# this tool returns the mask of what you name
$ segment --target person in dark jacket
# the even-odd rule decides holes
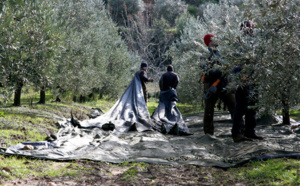
[[[214,134],[214,126],[213,122],[214,112],[215,105],[219,98],[222,100],[227,107],[231,115],[231,119],[233,117],[234,107],[235,106],[234,93],[228,92],[224,89],[228,84],[227,79],[219,69],[213,69],[214,65],[221,65],[215,58],[219,56],[219,53],[217,49],[218,43],[212,40],[211,38],[216,36],[213,34],[208,34],[204,36],[204,42],[208,47],[208,51],[210,52],[210,56],[208,57],[208,61],[204,66],[206,73],[202,77],[202,82],[204,83],[205,105],[203,124],[204,133],[212,135]]]
[[[177,101],[178,101],[176,88],[179,82],[179,78],[177,74],[173,70],[173,66],[168,64],[167,71],[161,77],[159,81],[160,92],[159,99],[159,104],[152,114],[153,119],[157,125],[158,131],[169,134],[182,135],[191,135],[187,126],[184,121],[182,116],[179,110],[176,106]]]
[[[173,67],[172,65],[168,65],[167,68],[167,72],[164,73],[161,77],[159,82],[159,86],[161,91],[166,91],[173,88],[173,89],[177,89],[176,88],[179,82],[179,79],[177,74],[173,72]]]
[[[255,89],[255,85],[248,82],[251,78],[251,73],[250,76],[246,78],[243,78],[244,85],[237,88],[235,95],[235,101],[236,101],[233,119],[232,137],[234,142],[238,142],[247,141],[254,139],[263,140],[263,137],[257,135],[255,131],[256,123],[256,110],[255,106],[258,100],[257,99],[258,95]],[[253,30],[256,26],[250,21],[245,21],[240,25],[240,30],[246,35],[253,37]],[[243,69],[239,66],[234,68],[235,73],[239,73]],[[242,124],[243,116],[245,116],[245,131],[242,130]]]
[[[146,83],[149,82],[153,82],[153,79],[147,77],[147,73],[148,65],[146,62],[142,62],[141,65],[139,73],[139,77],[141,81],[143,92],[144,97],[146,104],[147,102],[147,92]]]

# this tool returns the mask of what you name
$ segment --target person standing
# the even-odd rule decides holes
[[[159,100],[159,104],[153,113],[151,117],[155,122],[157,126],[158,131],[163,133],[179,135],[191,135],[187,126],[184,121],[182,116],[180,112],[176,106],[177,101],[178,101],[176,88],[179,82],[179,78],[177,74],[173,70],[173,66],[168,64],[167,71],[161,77],[159,81],[160,93]]]
[[[152,78],[148,78],[147,75],[148,64],[146,62],[142,62],[141,65],[139,73],[139,77],[141,82],[143,91],[144,99],[147,105],[147,98],[148,98],[147,94],[147,90],[146,83],[149,82],[153,82],[153,79]]]
[[[257,135],[255,131],[256,123],[256,114],[257,110],[255,106],[257,102],[258,94],[255,89],[256,87],[251,76],[254,74],[251,71],[247,78],[245,76],[243,79],[243,85],[238,87],[235,94],[235,100],[236,102],[233,117],[232,137],[234,142],[238,142],[247,141],[254,139],[262,140],[264,138]],[[253,30],[255,26],[252,21],[245,21],[241,24],[240,29],[244,34],[248,36],[253,37]],[[243,132],[242,128],[242,124],[243,116],[245,116],[245,131]],[[235,69],[235,73],[241,73],[242,69],[239,65]],[[250,62],[245,62],[248,63]]]
[[[207,134],[214,135],[214,125],[213,121],[215,105],[219,98],[222,100],[227,107],[231,115],[232,119],[235,105],[234,94],[225,90],[228,83],[227,78],[222,73],[219,69],[213,67],[216,65],[221,65],[216,58],[220,55],[217,49],[218,43],[210,38],[215,37],[215,34],[206,34],[203,39],[208,48],[210,54],[207,63],[203,66],[205,73],[202,77],[202,82],[204,83],[205,105],[203,124],[204,133]]]
[[[173,88],[173,89],[177,89],[176,88],[179,82],[179,78],[177,74],[173,71],[173,67],[172,65],[168,65],[167,68],[167,72],[164,73],[161,77],[159,82],[159,86],[161,91],[166,91]]]

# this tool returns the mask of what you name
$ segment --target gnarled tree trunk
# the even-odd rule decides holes
[[[282,107],[283,105],[282,112],[283,120],[283,124],[290,125],[290,114],[289,109],[290,105],[289,107],[289,102],[287,96],[283,95],[282,98]]]
[[[46,98],[45,90],[45,86],[42,86],[40,90],[40,99],[38,103],[41,104],[45,104]]]
[[[17,86],[15,91],[14,94],[14,104],[12,105],[16,106],[20,106],[21,104],[21,93],[23,85],[23,81],[22,80],[18,80],[17,82]]]

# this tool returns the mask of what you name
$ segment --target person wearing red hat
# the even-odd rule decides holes
[[[207,58],[210,60],[215,56],[219,56],[218,49],[217,51],[218,43],[210,38],[215,37],[215,35],[213,34],[206,34],[203,39],[205,44],[206,44],[210,53],[210,56]]]
[[[206,34],[203,39],[205,44],[210,48],[213,47],[217,47],[218,46],[217,42],[211,40],[213,39],[210,38],[215,37],[215,35],[211,33],[212,34]]]
[[[232,117],[233,113],[235,104],[234,99],[234,94],[225,90],[225,88],[227,85],[227,78],[223,75],[221,71],[212,67],[215,65],[222,65],[218,62],[217,58],[219,55],[217,48],[219,44],[211,38],[216,36],[213,34],[208,34],[203,37],[204,42],[208,48],[210,55],[208,58],[208,62],[204,65],[204,69],[205,73],[202,77],[202,82],[204,83],[205,103],[205,108],[204,112],[203,125],[204,133],[207,134],[214,135],[214,126],[213,121],[215,104],[219,98],[222,100],[227,107]]]

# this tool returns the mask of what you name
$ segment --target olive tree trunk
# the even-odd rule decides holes
[[[38,103],[41,104],[45,104],[46,100],[45,86],[42,86],[40,90],[40,99]]]
[[[17,82],[17,86],[15,91],[14,94],[14,104],[12,105],[16,106],[20,106],[21,104],[21,93],[23,85],[23,81],[22,80],[18,80]]]

